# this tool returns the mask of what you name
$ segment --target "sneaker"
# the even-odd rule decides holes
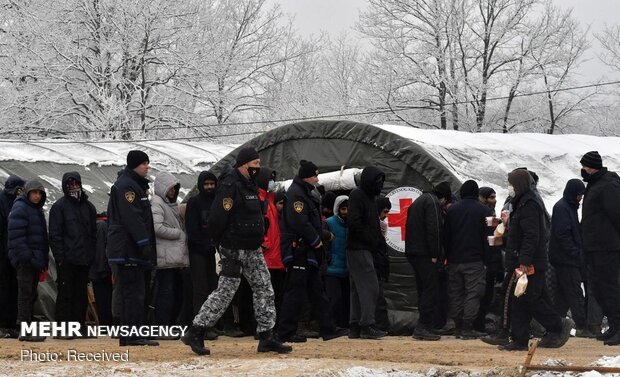
[[[596,338],[597,340],[604,341],[612,337],[616,334],[617,331],[611,327],[609,327],[608,330],[597,335]]]
[[[479,339],[486,336],[488,334],[481,332],[480,332],[470,327],[471,328],[463,328],[460,333],[459,336],[460,339],[465,340]]]
[[[359,339],[360,337],[360,331],[361,331],[358,323],[356,322],[350,324],[349,333],[348,337],[350,338],[348,339]]]
[[[204,345],[204,338],[205,328],[199,326],[191,325],[188,331],[181,337],[181,341],[186,345],[190,346],[193,352],[201,356],[210,354],[210,351]]]
[[[415,327],[413,334],[413,338],[415,339],[429,341],[437,341],[441,339],[441,336],[433,333],[429,331],[426,327],[419,325]]]
[[[46,337],[44,336],[39,336],[28,335],[24,336],[19,336],[18,339],[19,341],[36,342],[41,342],[45,341]]]
[[[456,329],[456,325],[454,321],[454,320],[449,319],[444,326],[440,329],[433,329],[431,330],[434,334],[439,335],[455,335]]]
[[[343,328],[336,328],[334,332],[329,334],[324,334],[322,337],[324,341],[327,341],[341,337],[346,336],[349,334],[349,329]]]
[[[503,330],[499,332],[500,333],[485,336],[479,339],[483,341],[483,342],[491,345],[495,345],[500,346],[507,345],[510,341],[509,335],[508,331],[504,330]]]
[[[284,344],[274,337],[272,332],[273,331],[270,330],[259,333],[259,343],[257,348],[257,352],[266,352],[289,353],[292,351],[292,347]]]
[[[365,326],[360,328],[360,338],[365,339],[379,339],[383,337],[387,336],[387,332],[380,330],[373,325],[369,325],[371,326]]]
[[[502,351],[528,351],[528,346],[512,341],[510,341],[510,342],[504,345],[500,345],[499,344],[498,349]]]

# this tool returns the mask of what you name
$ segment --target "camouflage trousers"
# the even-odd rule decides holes
[[[220,252],[223,263],[226,258],[233,258],[240,262],[242,272],[251,286],[253,294],[253,303],[257,325],[257,333],[271,330],[275,326],[276,316],[274,301],[274,294],[269,273],[261,249],[253,250],[234,250],[224,249]],[[210,294],[193,320],[194,326],[213,327],[229,306],[240,284],[241,279],[220,275],[217,289]]]

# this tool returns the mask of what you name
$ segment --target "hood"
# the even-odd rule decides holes
[[[15,175],[9,175],[4,185],[4,189],[5,193],[15,196],[15,190],[20,187],[24,188],[25,184],[25,181],[21,178]]]
[[[340,206],[343,202],[348,200],[350,198],[346,195],[341,195],[336,197],[334,203],[333,207],[334,215],[338,215],[338,210]]]
[[[267,167],[263,167],[261,166],[259,171],[255,178],[254,177],[254,181],[258,187],[266,191],[268,190],[268,183],[273,177],[274,179],[275,172],[274,170]]]
[[[43,207],[46,201],[46,194],[44,186],[37,180],[33,180],[29,181],[25,184],[24,190],[24,194],[22,194],[22,196],[26,202],[32,204],[28,199],[28,193],[31,191],[36,190],[40,190],[42,193],[42,198],[40,202],[37,206],[38,207]]]
[[[530,191],[534,180],[528,171],[523,169],[516,169],[508,174],[508,181],[513,187],[515,191],[515,199],[517,199],[528,191]]]
[[[69,194],[67,186],[69,179],[73,179],[80,183],[80,187],[82,185],[81,176],[78,172],[67,172],[63,174],[62,181],[62,189],[64,194],[67,195]]]
[[[581,180],[577,179],[572,179],[567,182],[562,196],[572,203],[577,204],[576,198],[585,192],[585,185]]]
[[[364,168],[361,175],[360,182],[360,187],[367,195],[372,196],[376,196],[375,191],[375,182],[378,176],[382,176],[385,180],[385,174],[378,168],[373,166],[369,166]]]
[[[203,187],[203,185],[206,180],[210,180],[215,181],[217,188],[217,177],[212,172],[208,171],[202,171],[199,175],[197,182],[197,188],[200,194],[205,194]]]
[[[166,172],[159,172],[155,178],[154,183],[154,191],[156,195],[162,198],[166,202],[170,202],[166,197],[166,193],[169,189],[178,185],[180,188],[180,182],[175,176],[170,173]],[[178,196],[179,189],[176,190]],[[175,195],[175,199],[173,202],[177,200]]]

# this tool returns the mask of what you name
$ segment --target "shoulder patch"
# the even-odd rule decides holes
[[[223,208],[225,211],[229,211],[231,210],[233,206],[233,202],[232,198],[224,198],[223,201]]]
[[[304,203],[301,201],[297,201],[293,203],[293,207],[295,211],[295,212],[300,213],[302,212],[304,207]]]
[[[129,191],[125,193],[125,199],[126,199],[129,204],[130,202],[130,204],[134,202],[136,196],[135,192],[131,191]]]

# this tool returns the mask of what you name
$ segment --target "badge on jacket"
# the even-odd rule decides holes
[[[297,201],[293,203],[293,207],[294,209],[297,213],[301,213],[302,212],[304,207],[304,203],[301,201]]]
[[[233,202],[232,198],[224,198],[223,201],[223,208],[225,211],[229,211],[231,210],[233,206]]]
[[[125,193],[125,197],[128,203],[130,203],[130,204],[134,202],[136,194],[132,191],[130,191]]]

